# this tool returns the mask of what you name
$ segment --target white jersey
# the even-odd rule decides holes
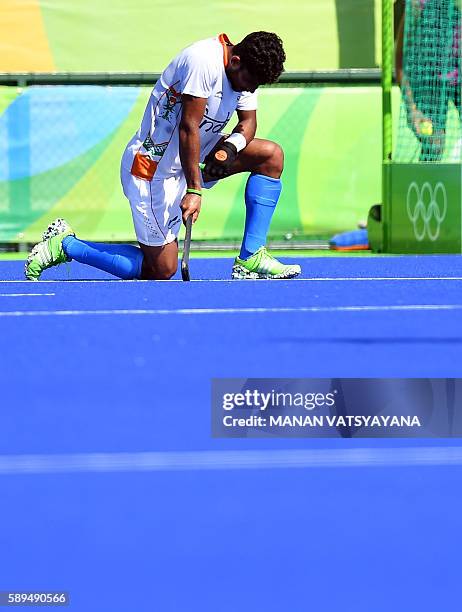
[[[229,121],[235,110],[257,110],[257,97],[256,93],[234,91],[226,75],[225,69],[228,59],[228,48],[231,44],[225,33],[218,36],[198,42],[184,49],[169,65],[162,74],[152,92],[142,120],[141,127],[126,147],[122,160],[122,166],[138,178],[150,181],[155,177],[161,179],[180,173],[182,169],[179,153],[179,138],[178,127],[181,119],[182,103],[182,93],[207,99],[205,114],[200,125],[200,157],[202,161],[217,141],[217,135],[221,133]]]

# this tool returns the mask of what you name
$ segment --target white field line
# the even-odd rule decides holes
[[[27,311],[6,311],[0,312],[0,317],[47,316],[69,316],[114,315],[122,316],[131,315],[187,315],[242,314],[289,313],[309,312],[314,313],[358,312],[409,311],[452,311],[462,310],[462,304],[435,304],[433,305],[418,305],[346,306],[324,307],[320,306],[304,307],[287,307],[223,308],[169,309],[115,309],[93,310],[71,310]]]
[[[384,282],[388,281],[392,282],[423,281],[462,281],[462,277],[455,276],[453,277],[318,277],[298,278],[286,280],[278,280],[277,283],[286,282],[294,283],[305,282]],[[65,284],[76,283],[82,284],[95,283],[121,283],[125,284],[130,283],[184,283],[179,279],[149,281],[151,280],[128,280],[122,281],[118,279],[97,279],[81,280],[73,279],[71,280],[47,280],[35,281],[39,283],[61,283]],[[196,283],[239,283],[239,280],[227,279],[193,279],[189,282]],[[26,280],[10,280],[0,280],[0,285],[4,283],[26,283],[30,285],[33,282]],[[241,281],[246,283],[251,282],[258,283],[274,281],[265,281],[261,280]]]
[[[53,293],[11,293],[13,294],[6,293],[2,293],[1,292],[0,297],[35,297],[50,296],[54,296],[57,294]]]
[[[301,468],[306,469],[329,468],[411,467],[440,466],[462,466],[462,447],[408,447],[385,448],[264,450],[220,451],[205,450],[201,451],[110,453],[57,454],[47,455],[0,455],[0,475],[68,473],[147,472],[223,470],[251,470]]]

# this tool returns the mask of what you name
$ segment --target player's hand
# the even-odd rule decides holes
[[[410,121],[413,130],[417,137],[428,137],[433,135],[433,125],[431,120],[420,111],[417,107],[413,107],[410,111]]]
[[[182,200],[181,204],[183,223],[186,223],[187,218],[191,215],[193,219],[193,223],[195,223],[199,215],[201,207],[201,203],[202,197],[196,194],[190,193],[186,193]]]
[[[205,163],[205,167],[203,171],[204,175],[213,180],[221,179],[229,175],[231,171],[231,167],[238,155],[237,147],[232,143],[225,140],[219,143],[219,145],[208,154],[204,161]]]

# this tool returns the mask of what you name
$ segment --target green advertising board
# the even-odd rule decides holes
[[[65,217],[82,238],[97,241],[130,241],[135,239],[129,206],[122,192],[119,176],[120,160],[126,144],[138,128],[151,87],[70,86],[28,87],[12,96],[12,88],[0,88],[0,243],[36,242],[49,222],[58,217]],[[365,219],[369,207],[380,200],[380,143],[377,135],[380,129],[380,88],[376,86],[320,86],[263,87],[259,95],[258,136],[280,143],[285,153],[282,194],[271,228],[271,238],[277,240],[307,236],[329,236],[341,231],[354,229],[359,221]],[[235,241],[241,238],[245,214],[244,195],[247,175],[237,175],[223,181],[206,193],[200,219],[195,228],[195,239],[200,240]],[[236,124],[232,119],[230,129]]]
[[[461,208],[461,164],[391,164],[385,167],[384,179],[388,182],[391,204],[385,217],[386,231],[385,251],[396,253],[461,253],[461,225],[462,221]]]

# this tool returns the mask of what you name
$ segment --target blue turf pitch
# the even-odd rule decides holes
[[[210,436],[210,380],[214,377],[462,377],[462,259],[457,256],[364,258],[303,258],[301,281],[228,282],[231,260],[191,260],[192,282],[117,282],[110,276],[74,263],[47,271],[43,283],[22,283],[22,262],[0,263],[0,316],[2,404],[0,415],[1,551],[0,589],[66,590],[71,592],[71,609],[80,612],[196,612],[260,611],[405,612],[456,609],[462,524],[461,465],[413,465],[372,467],[365,462],[359,467],[229,468],[211,463],[224,452],[308,450],[350,452],[363,446],[381,454],[392,448],[456,446],[456,441],[278,440],[213,440]],[[42,469],[40,459],[59,455],[89,457],[102,454],[93,466],[57,471]],[[157,453],[163,462],[187,452],[192,453],[191,468],[142,468],[142,453]],[[6,467],[11,456],[31,456],[37,467],[16,474]],[[136,469],[116,470],[112,464],[128,452],[137,457]],[[201,467],[201,457],[216,453]]]

